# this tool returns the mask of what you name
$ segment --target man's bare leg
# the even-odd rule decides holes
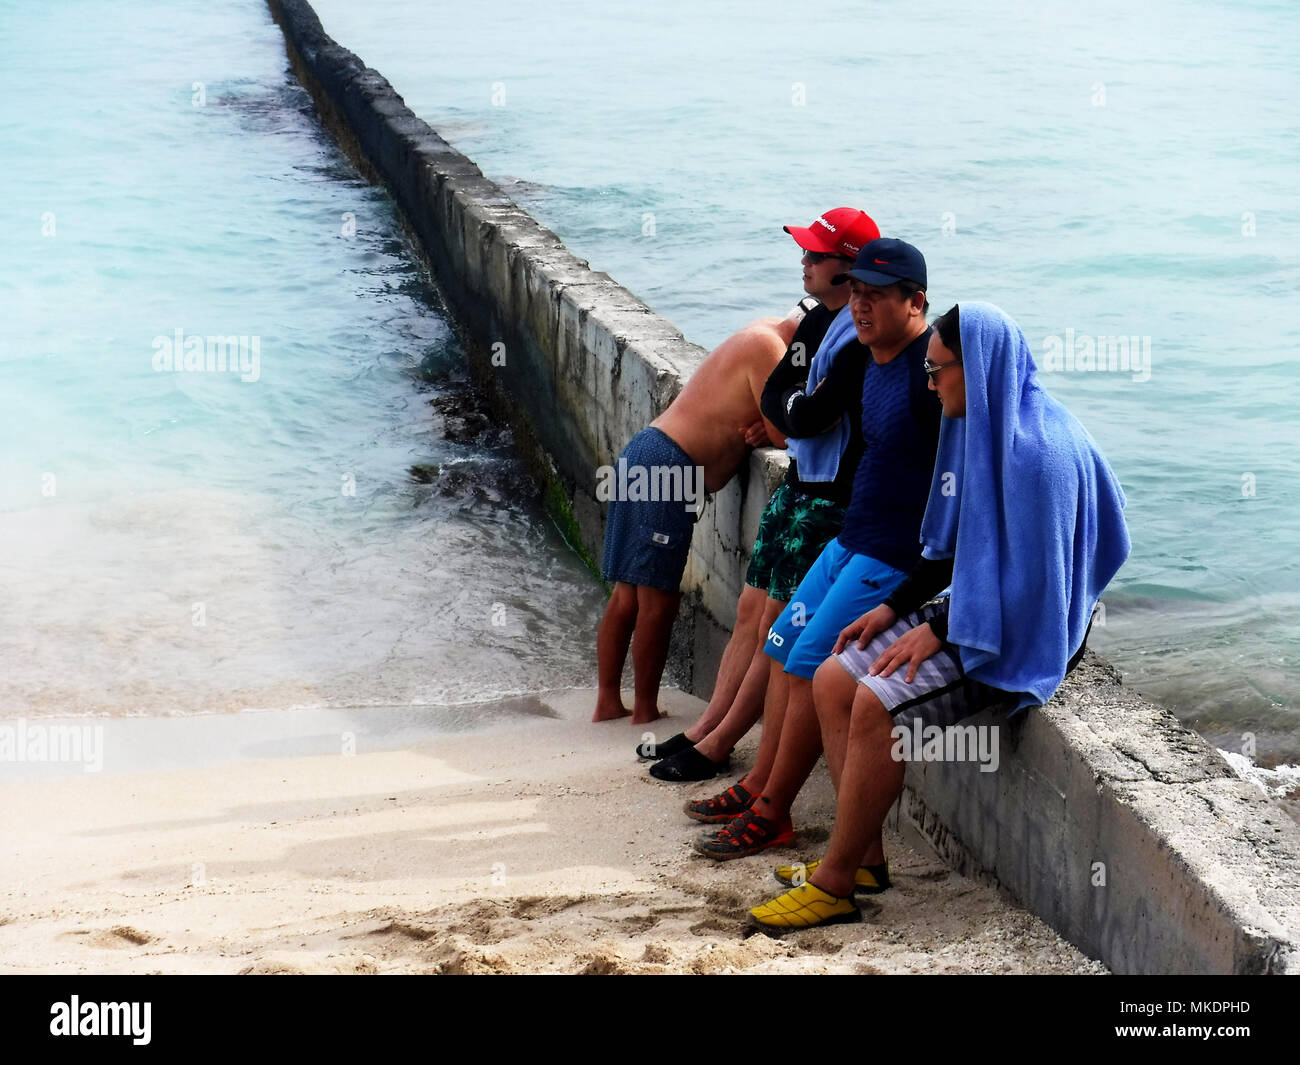
[[[775,761],[787,705],[788,691],[788,675],[784,673],[783,664],[763,654],[770,674],[764,703],[763,729],[759,747],[753,767],[738,781],[752,796],[761,793]]]
[[[822,727],[822,747],[826,752],[826,762],[831,772],[831,782],[835,787],[836,796],[840,794],[840,776],[844,770],[844,760],[849,747],[849,723],[853,716],[853,701],[858,692],[858,682],[834,658],[829,658],[819,666],[813,678],[813,701],[816,706],[816,716]],[[885,847],[884,832],[879,830],[863,852],[861,865],[880,865],[884,860]]]
[[[591,721],[598,722],[627,716],[629,712],[622,703],[621,690],[622,676],[629,647],[637,621],[638,610],[637,587],[624,582],[616,582],[598,630],[597,641],[598,687],[597,704]]]
[[[858,683],[834,658],[828,658],[819,667],[813,679],[813,695],[824,749],[833,785],[838,793],[840,776],[844,761],[852,709]]]
[[[681,597],[681,592],[669,592],[642,585],[635,586],[637,605],[632,650],[634,673],[634,702],[632,724],[642,724],[657,720],[660,715],[657,703],[660,684],[667,657],[672,626],[676,618]]]
[[[696,749],[711,760],[720,763],[763,714],[772,665],[778,665],[764,653],[762,646],[758,645],[752,654],[747,672],[734,700],[725,715],[707,735],[696,743]],[[770,598],[765,599],[758,629],[764,644],[766,633],[787,604]],[[775,745],[771,745],[774,755]]]
[[[784,674],[788,679],[789,693],[774,764],[763,786],[761,794],[752,807],[753,811],[780,823],[789,817],[793,801],[811,773],[822,751],[820,730],[813,698],[813,681],[793,674]]]
[[[835,659],[829,658],[817,669],[813,684],[814,700],[820,726],[823,746],[833,784],[838,795],[841,789],[841,778],[846,757],[854,701],[860,685]],[[876,865],[884,862],[883,833],[879,828],[865,848],[859,862],[861,866]]]
[[[892,757],[892,719],[877,696],[867,687],[858,684],[853,704],[840,777],[835,824],[827,851],[810,880],[819,889],[845,899],[853,892],[858,864],[878,864],[884,861],[883,847],[880,842],[884,819],[902,790],[906,764]]]
[[[720,662],[713,693],[701,717],[684,734],[693,743],[697,743],[708,735],[726,716],[742,686],[759,641],[765,637],[766,629],[762,622],[766,596],[762,590],[745,584],[737,603],[736,621]]]

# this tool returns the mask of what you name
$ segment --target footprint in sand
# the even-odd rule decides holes
[[[80,929],[63,933],[63,935],[77,938],[86,945],[106,949],[120,949],[143,945],[152,941],[154,937],[129,926],[119,925],[106,930]]]
[[[739,930],[741,926],[741,922],[737,920],[728,921],[717,917],[708,917],[689,926],[690,934],[700,936],[710,932],[727,933],[733,933]]]
[[[660,922],[660,917],[651,914],[635,915],[623,918],[618,923],[631,934],[636,934],[644,932],[656,926]]]
[[[550,916],[589,900],[580,896],[525,896],[512,901],[511,916],[521,919],[529,920],[544,916]]]

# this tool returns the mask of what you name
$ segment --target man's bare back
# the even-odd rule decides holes
[[[716,492],[731,479],[749,450],[742,431],[762,418],[758,405],[766,379],[784,355],[798,325],[798,316],[762,318],[754,321],[725,340],[708,355],[667,410],[651,424],[672,438],[705,472],[705,491]],[[783,442],[777,430],[764,420],[773,443]]]

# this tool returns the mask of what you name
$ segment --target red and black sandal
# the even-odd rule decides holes
[[[714,824],[725,824],[741,813],[749,809],[756,798],[739,782],[723,792],[710,798],[690,801],[683,808],[687,816],[701,823]]]
[[[731,820],[725,827],[715,833],[705,832],[698,837],[695,843],[696,850],[715,860],[728,860],[749,856],[771,847],[787,844],[793,841],[794,835],[792,824],[788,817],[781,822],[777,822],[755,813],[752,807]]]

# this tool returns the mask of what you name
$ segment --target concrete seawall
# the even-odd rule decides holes
[[[1125,689],[1104,661],[1090,654],[1049,705],[999,729],[999,770],[982,774],[975,762],[913,763],[900,812],[962,871],[990,876],[1084,951],[1122,973],[1278,973],[1300,969],[1300,828],[1253,786],[1237,778],[1215,751],[1166,712]],[[592,557],[600,554],[604,512],[594,497],[596,466],[612,464],[625,442],[669,404],[705,353],[624,288],[578,259],[408,109],[386,80],[328,37],[304,0],[267,0],[286,37],[290,64],[313,96],[323,122],[365,172],[392,193],[471,344],[476,372],[510,420],[525,457],[574,519],[577,537]],[[740,477],[711,501],[696,529],[674,651],[678,675],[695,693],[707,692],[741,585],[745,560],[764,502],[782,473],[782,457],[757,451]],[[999,724],[985,715],[974,724]]]

